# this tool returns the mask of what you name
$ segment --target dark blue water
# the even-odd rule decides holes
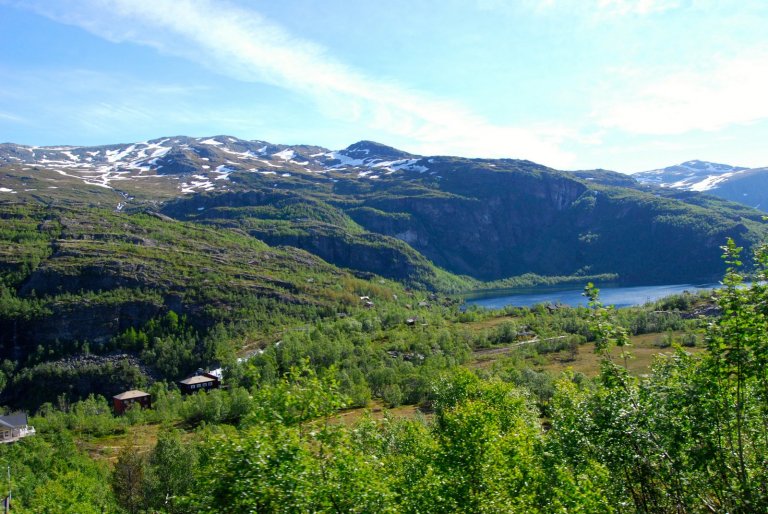
[[[522,289],[499,290],[465,298],[468,305],[476,305],[492,309],[497,309],[509,306],[529,307],[533,305],[545,303],[562,304],[572,306],[586,306],[588,301],[582,294],[583,288],[556,289],[552,288]],[[621,287],[606,287],[600,288],[600,300],[605,305],[613,305],[617,307],[624,307],[638,305],[657,300],[670,295],[682,293],[686,291],[693,293],[701,290],[717,288],[721,284],[703,284],[699,285],[685,284],[675,284],[673,285]]]

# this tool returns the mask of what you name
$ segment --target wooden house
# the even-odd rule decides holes
[[[17,412],[11,414],[0,416],[0,443],[7,443],[14,442],[24,437],[35,434],[35,428],[28,425],[28,421],[27,414],[22,412]]]
[[[151,408],[151,394],[138,390],[130,390],[113,396],[113,406],[116,414],[122,414],[130,407],[135,404],[139,405],[143,408]]]
[[[217,375],[206,372],[198,371],[198,373],[178,382],[180,391],[185,394],[189,394],[197,392],[201,390],[210,390],[219,388],[221,384],[221,380]]]

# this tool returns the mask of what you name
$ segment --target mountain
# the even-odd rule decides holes
[[[9,144],[0,145],[0,200],[34,202],[56,206],[83,205],[133,213],[153,210],[172,219],[245,233],[272,246],[287,246],[304,249],[335,265],[395,279],[420,288],[456,290],[480,281],[491,281],[528,273],[549,276],[616,274],[623,283],[655,283],[710,279],[721,275],[720,246],[728,235],[747,247],[764,236],[759,213],[727,202],[713,203],[694,193],[687,196],[644,187],[633,178],[605,170],[559,171],[524,160],[416,156],[372,141],[361,141],[337,152],[313,145],[282,145],[223,136],[196,138],[177,136],[130,144],[89,147],[34,147]],[[660,184],[669,177],[691,177],[695,171],[725,175],[742,170],[693,161],[658,175]]]
[[[196,138],[179,136],[136,143],[93,147],[36,147],[0,144],[0,361],[16,369],[3,394],[8,403],[35,406],[65,394],[78,399],[95,390],[111,395],[136,382],[138,374],[177,378],[234,351],[254,351],[282,340],[285,333],[327,320],[362,318],[372,334],[378,326],[405,326],[406,314],[422,316],[420,303],[442,309],[452,302],[433,294],[527,283],[609,279],[626,284],[672,283],[714,280],[723,273],[720,247],[729,236],[748,249],[768,236],[759,211],[699,192],[644,185],[627,176],[605,170],[560,171],[525,160],[419,156],[366,140],[337,151],[310,145],[282,145],[223,136]],[[128,360],[113,352],[128,352]]]
[[[696,160],[692,160],[676,165],[660,169],[642,172],[633,174],[632,177],[640,182],[653,184],[659,186],[701,192],[713,189],[720,183],[748,169],[741,167]]]
[[[63,146],[51,147],[22,146],[9,143],[0,144],[0,165],[6,170],[2,192],[10,194],[35,191],[44,194],[40,189],[13,182],[14,177],[6,171],[35,171],[35,174],[24,174],[28,179],[48,182],[47,189],[95,186],[155,200],[208,191],[225,191],[231,188],[231,173],[251,173],[268,177],[290,178],[294,173],[329,180],[335,175],[374,179],[380,175],[411,168],[419,159],[404,152],[377,143],[362,141],[337,152],[314,146],[299,145],[293,146],[275,145],[262,141],[244,141],[228,136],[197,138],[178,136],[135,143],[90,147]]]
[[[661,169],[637,173],[631,176],[639,182],[663,187],[691,191],[704,192],[728,200],[741,203],[764,211],[768,210],[768,168],[760,168],[752,169],[741,167],[695,160]]]
[[[768,211],[768,168],[759,168],[753,169],[745,170],[719,183],[707,192],[714,195],[731,201],[738,202],[763,211]]]

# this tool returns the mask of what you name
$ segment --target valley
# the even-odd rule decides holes
[[[424,504],[443,512],[473,511],[494,501],[549,512],[553,491],[566,506],[591,504],[596,513],[627,500],[643,480],[644,466],[612,458],[630,447],[621,439],[595,450],[585,435],[577,445],[568,438],[580,430],[611,438],[612,423],[630,423],[619,430],[659,434],[669,422],[706,429],[707,416],[675,418],[679,401],[659,391],[714,387],[701,372],[741,328],[729,323],[759,307],[765,286],[741,287],[735,277],[763,277],[766,229],[759,211],[700,193],[646,185],[612,171],[560,171],[523,160],[419,156],[365,140],[337,152],[314,146],[289,146],[224,137],[176,137],[101,147],[0,147],[0,401],[10,408],[29,412],[37,434],[14,446],[0,447],[0,458],[15,459],[26,481],[17,485],[23,508],[44,513],[46,502],[65,502],[55,488],[72,478],[80,499],[71,504],[109,511],[212,512],[224,503],[229,512],[330,510],[410,511]],[[222,370],[225,387],[183,395],[180,380],[212,369]],[[152,409],[131,408],[117,416],[108,401],[127,389],[149,395]],[[37,473],[42,455],[80,470],[69,475]],[[711,283],[724,275],[723,244],[731,266],[718,293],[682,284]],[[507,288],[536,288],[520,306],[502,297]],[[743,269],[735,266],[737,245],[759,257]],[[256,473],[259,482],[252,500],[235,492]],[[581,292],[591,282],[609,285],[588,304]],[[640,473],[615,487],[603,479],[609,473]],[[576,475],[588,478],[591,490],[572,495]],[[475,466],[482,486],[466,483],[466,466]],[[648,420],[645,415],[666,402],[670,410]],[[691,490],[669,492],[665,481],[658,502]],[[192,479],[173,463],[200,467]],[[763,444],[758,430],[751,431],[754,444]],[[760,345],[748,350],[760,360]],[[621,418],[629,404],[633,419]],[[186,478],[166,483],[159,476]],[[510,469],[529,475],[523,482]],[[152,488],[163,481],[166,494]]]

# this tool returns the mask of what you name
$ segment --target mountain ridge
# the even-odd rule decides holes
[[[714,278],[721,274],[719,248],[729,234],[748,247],[760,238],[759,214],[725,202],[713,203],[700,196],[678,194],[638,183],[634,178],[606,170],[560,171],[525,160],[414,155],[376,142],[361,140],[337,152],[313,145],[281,145],[220,135],[194,138],[183,136],[160,138],[137,143],[91,147],[28,147],[10,144],[0,147],[0,200],[23,200],[53,204],[88,205],[137,212],[151,210],[172,218],[228,229],[236,228],[271,245],[286,245],[304,249],[333,264],[434,289],[463,282],[452,274],[490,282],[528,273],[549,276],[618,274],[621,281],[643,283]],[[675,252],[661,252],[662,237],[685,241],[673,244]]]

